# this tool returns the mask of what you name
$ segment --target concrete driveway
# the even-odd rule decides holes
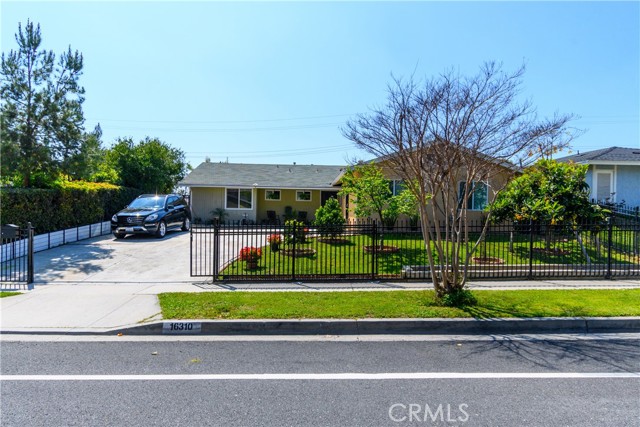
[[[158,239],[152,236],[140,235],[128,236],[124,239],[115,239],[112,234],[85,240],[36,253],[34,260],[35,272],[34,277],[36,284],[41,283],[160,283],[195,282],[190,276],[190,233],[173,231],[168,233],[164,239]]]

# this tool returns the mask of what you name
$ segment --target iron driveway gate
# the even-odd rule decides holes
[[[430,269],[420,227],[409,223],[399,223],[392,227],[382,226],[374,222],[321,228],[300,223],[285,225],[194,225],[191,230],[191,276],[211,277],[215,281],[249,280],[253,281],[368,280],[395,280],[408,279],[431,280]],[[547,224],[508,224],[491,226],[470,261],[467,271],[469,279],[623,278],[640,276],[640,223],[620,216],[610,218],[606,224],[583,224],[576,228],[570,228]],[[469,240],[474,243],[481,234],[482,222],[469,225]]]
[[[33,228],[29,222],[26,228],[21,228],[14,225],[6,225],[2,226],[2,241],[0,253],[0,289],[19,289],[22,285],[26,285],[31,290],[34,279],[34,266],[33,262],[34,244],[34,233]]]

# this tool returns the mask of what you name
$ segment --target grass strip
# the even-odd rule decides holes
[[[8,297],[16,295],[20,295],[22,293],[18,292],[7,292],[3,291],[1,292],[0,293],[0,298]]]
[[[414,318],[496,318],[640,316],[640,289],[608,290],[533,290],[473,291],[478,301],[476,305],[456,308],[442,306],[436,301],[434,292],[429,290],[413,291],[319,292],[250,292],[166,293],[158,295],[163,317],[167,319],[297,319]]]

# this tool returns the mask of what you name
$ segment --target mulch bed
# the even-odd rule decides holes
[[[386,246],[386,245],[381,247],[376,245],[377,246],[364,246],[363,248],[366,253],[371,253],[375,250],[377,254],[389,254],[399,252],[400,248],[396,246]]]
[[[494,257],[472,257],[473,261],[478,264],[504,264],[504,260],[500,258]]]
[[[533,252],[536,253],[544,255],[554,255],[552,256],[567,255],[571,253],[571,251],[569,250],[563,250],[559,248],[546,249],[544,248],[533,248]]]
[[[293,257],[298,257],[311,256],[316,254],[316,251],[314,249],[304,248],[294,249],[284,249],[280,251],[283,255]]]
[[[328,244],[346,244],[351,242],[347,239],[343,238],[318,238],[317,241],[320,242]]]

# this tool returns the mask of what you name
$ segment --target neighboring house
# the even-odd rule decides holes
[[[591,190],[591,198],[599,202],[624,203],[628,206],[640,206],[640,148],[611,147],[603,149],[586,152],[556,159],[561,162],[574,162],[578,164],[588,164],[586,181]]]
[[[270,214],[275,214],[280,223],[284,222],[285,210],[289,208],[306,217],[307,221],[313,221],[316,210],[330,197],[336,197],[340,187],[336,185],[336,180],[345,170],[346,166],[304,165],[244,164],[204,162],[190,172],[179,184],[190,189],[193,217],[204,222],[211,220],[214,216],[214,209],[223,208],[228,215],[227,220],[234,222],[245,220],[257,223],[271,222]]]

